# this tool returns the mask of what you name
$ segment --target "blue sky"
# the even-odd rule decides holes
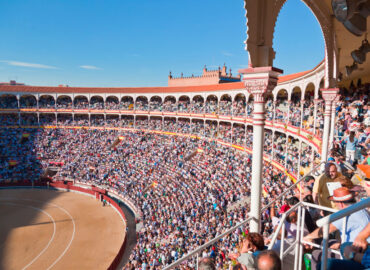
[[[234,74],[248,64],[248,56],[243,42],[246,38],[246,22],[243,0],[141,0],[14,0],[8,1],[0,0],[0,81],[8,81],[12,79],[31,85],[51,85],[67,84],[71,86],[123,87],[128,86],[166,86],[169,70],[174,76],[185,75],[200,75],[204,64],[211,70],[226,63],[227,67],[232,69]],[[288,0],[278,18],[274,41],[274,48],[277,53],[273,66],[283,69],[285,75],[313,68],[324,58],[324,44],[320,27],[309,9],[300,0]]]

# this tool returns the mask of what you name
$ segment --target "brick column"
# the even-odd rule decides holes
[[[251,195],[251,207],[249,217],[253,217],[250,223],[250,231],[260,233],[261,205],[262,173],[263,144],[264,136],[265,114],[266,95],[271,93],[277,84],[278,79],[278,75],[284,71],[271,67],[260,67],[258,68],[249,68],[238,71],[243,75],[243,81],[248,92],[253,95],[254,99],[253,103],[254,107],[253,116],[253,141],[252,164]]]
[[[336,88],[331,88],[329,89],[321,89],[322,96],[325,102],[324,121],[324,128],[323,133],[322,146],[321,161],[327,162],[327,159],[329,143],[330,121],[330,120],[332,104],[336,97],[340,89]]]

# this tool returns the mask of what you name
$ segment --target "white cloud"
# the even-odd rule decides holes
[[[26,67],[33,68],[50,69],[57,69],[56,67],[47,65],[32,63],[23,62],[15,61],[0,61],[1,62],[7,63],[8,65],[15,66]]]
[[[223,52],[223,55],[230,57],[234,55],[233,54],[229,52]]]
[[[94,70],[101,70],[101,68],[95,66],[89,65],[80,65],[82,66],[78,66],[83,69]]]

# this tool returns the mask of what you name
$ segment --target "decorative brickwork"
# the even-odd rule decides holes
[[[227,68],[224,63],[224,65],[221,69],[220,67],[216,70],[207,70],[206,65],[203,69],[203,72],[201,76],[195,76],[193,75],[189,77],[184,77],[182,72],[180,77],[173,77],[171,71],[168,77],[168,86],[187,86],[204,85],[208,85],[225,83],[236,82],[240,81],[240,75],[232,76],[231,68],[227,74]]]

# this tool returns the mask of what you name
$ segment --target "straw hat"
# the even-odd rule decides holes
[[[354,198],[354,194],[346,187],[342,187],[333,191],[333,196],[329,196],[328,199],[329,200],[339,202],[343,202],[352,200]]]

